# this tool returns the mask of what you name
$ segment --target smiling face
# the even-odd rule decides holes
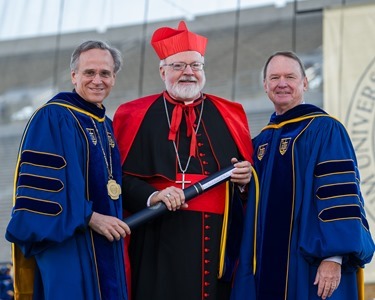
[[[165,83],[166,89],[172,98],[178,101],[189,102],[199,98],[200,95],[206,81],[204,69],[196,71],[191,70],[191,66],[187,65],[185,69],[180,71],[174,70],[172,66],[163,66],[160,67],[160,74],[162,79]],[[168,57],[164,61],[165,65],[168,65],[173,63],[182,62],[188,64],[195,62],[203,63],[204,59],[201,54],[195,51],[184,51],[186,52],[181,52]]]
[[[280,115],[303,102],[303,93],[307,90],[308,84],[307,78],[303,76],[301,68],[298,62],[291,58],[281,55],[277,55],[271,59],[267,67],[264,82],[264,89],[268,95],[269,99],[273,102],[276,113]]]
[[[77,69],[71,72],[71,79],[77,93],[84,99],[89,102],[100,106],[104,100],[109,94],[115,83],[114,62],[112,56],[108,50],[96,49],[92,49],[81,53],[78,62]]]

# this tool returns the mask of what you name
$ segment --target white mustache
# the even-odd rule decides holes
[[[195,77],[191,76],[184,76],[180,78],[179,81],[186,81],[197,82],[197,79]]]

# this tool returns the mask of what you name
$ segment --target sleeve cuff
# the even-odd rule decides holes
[[[324,261],[330,261],[335,262],[341,265],[342,265],[342,261],[343,257],[341,256],[331,256],[333,257],[329,257],[323,260]]]
[[[151,197],[159,191],[156,191],[154,192],[148,197],[147,202],[147,207],[151,207],[150,206]]]

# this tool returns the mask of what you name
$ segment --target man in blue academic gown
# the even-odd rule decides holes
[[[111,121],[106,117],[103,101],[109,94],[115,82],[116,74],[120,69],[122,61],[120,52],[101,41],[86,41],[74,50],[71,60],[71,76],[75,91],[58,94],[34,113],[27,125],[21,143],[16,169],[13,213],[6,232],[6,238],[14,244],[13,251],[15,299],[81,300],[85,299],[96,300],[126,300],[127,295],[123,255],[123,237],[130,233],[129,227],[122,221],[121,174],[120,156],[113,134]]]
[[[275,108],[275,112],[271,117],[270,122],[254,140],[254,180],[248,204],[239,264],[231,299],[236,300],[294,300],[333,299],[348,300],[363,299],[363,266],[371,260],[374,250],[374,244],[371,237],[361,194],[358,168],[355,154],[350,139],[342,124],[317,107],[304,103],[303,94],[307,90],[308,84],[303,65],[299,58],[293,52],[277,52],[268,59],[264,68],[264,88]],[[259,197],[254,195],[254,191],[259,192]]]

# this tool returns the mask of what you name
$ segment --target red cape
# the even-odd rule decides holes
[[[154,94],[122,104],[115,113],[113,121],[114,133],[116,139],[121,153],[121,163],[123,164],[129,152],[143,119],[149,108],[162,94]],[[211,100],[222,116],[243,158],[252,163],[252,156],[253,150],[249,128],[246,114],[243,108],[240,104],[210,94],[206,94],[207,98]]]

